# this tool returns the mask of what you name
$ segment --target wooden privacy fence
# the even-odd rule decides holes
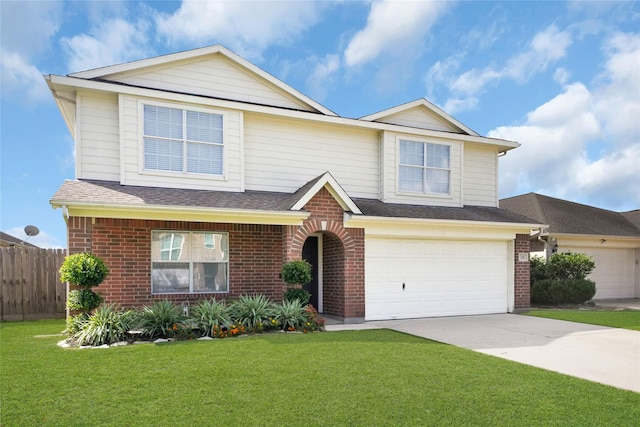
[[[66,289],[66,283],[60,282],[59,271],[67,252],[62,249],[45,249],[14,246],[0,248],[0,319],[8,321],[64,317],[65,313]]]

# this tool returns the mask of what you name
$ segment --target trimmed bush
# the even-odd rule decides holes
[[[547,278],[546,263],[544,259],[539,257],[531,257],[530,262],[530,280],[531,284],[536,282]]]
[[[592,299],[596,291],[596,287],[594,282],[587,279],[561,280],[552,279],[544,279],[536,282],[532,285],[531,292],[531,301],[536,304],[556,305],[569,303],[574,304],[582,304]]]
[[[281,275],[284,282],[289,285],[304,285],[312,281],[311,270],[311,265],[305,260],[295,260],[285,263],[282,269]]]
[[[284,297],[284,301],[290,302],[296,300],[300,301],[303,305],[307,305],[309,303],[311,296],[310,292],[304,289],[292,287],[293,288],[288,288],[285,292]]]
[[[66,257],[60,269],[60,281],[67,282],[86,288],[98,286],[108,275],[109,271],[101,258],[89,253],[76,253]]]
[[[546,267],[546,277],[552,279],[566,280],[583,279],[587,277],[595,268],[595,263],[591,257],[585,254],[579,253],[556,253],[549,258]]]
[[[66,303],[67,308],[71,310],[86,312],[89,312],[95,309],[102,303],[103,299],[100,295],[87,288],[75,289],[69,291]]]

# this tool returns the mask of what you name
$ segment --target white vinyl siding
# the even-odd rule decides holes
[[[101,93],[87,92],[80,92],[77,97],[78,118],[76,132],[77,143],[76,148],[77,164],[76,173],[77,179],[90,179],[112,181],[120,181],[120,149],[118,117],[118,95],[106,95]]]
[[[262,115],[246,113],[245,118],[245,152],[246,190],[293,192],[312,179],[329,171],[350,197],[377,198],[379,185],[379,167],[378,132],[277,118]]]
[[[498,203],[497,191],[498,181],[498,157],[497,148],[487,147],[471,144],[465,144],[464,149],[464,172],[463,183],[464,205],[496,207]]]
[[[241,112],[236,111],[205,108],[201,106],[170,103],[125,96],[120,97],[121,119],[123,123],[122,136],[122,167],[123,172],[122,183],[128,185],[155,186],[226,191],[243,191],[242,160],[242,127],[243,117]],[[204,113],[203,117],[222,116],[224,139],[223,144],[219,144],[220,133],[214,130],[215,126],[204,126],[208,128],[204,134],[185,136],[191,138],[206,139],[206,143],[176,142],[176,149],[173,154],[175,162],[183,164],[166,166],[174,171],[170,172],[145,168],[144,117],[144,105],[164,107],[193,113],[195,119],[199,113]],[[211,151],[212,147],[223,147],[222,169],[214,162],[193,162],[201,155],[195,149],[201,149],[200,144],[204,150]],[[187,113],[184,113],[184,127],[181,132],[189,133],[187,123]],[[163,158],[167,161],[168,152]]]
[[[418,138],[414,136],[389,132],[384,132],[382,145],[383,173],[385,178],[381,183],[382,201],[389,203],[398,203],[435,206],[447,206],[458,207],[462,205],[461,198],[462,152],[462,142],[446,141],[435,138]],[[427,193],[402,191],[400,186],[399,149],[401,139],[429,144],[444,145],[449,146],[449,194]]]
[[[458,133],[462,133],[461,130],[445,122],[437,117],[432,113],[428,112],[425,108],[420,107],[411,109],[395,114],[378,119],[377,122],[387,123],[416,128]]]
[[[183,61],[175,64],[168,68],[164,65],[141,71],[137,73],[124,76],[111,76],[110,80],[151,88],[239,101],[302,110],[312,111],[309,107],[266,80],[245,70],[240,69],[221,55],[217,54],[209,56],[205,59]]]

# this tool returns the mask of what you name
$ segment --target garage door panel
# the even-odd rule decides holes
[[[588,278],[596,283],[596,294],[594,298],[598,299],[617,298],[634,298],[635,294],[635,249],[601,248],[573,247],[563,247],[561,249],[576,253],[583,253],[592,257],[596,266],[593,272]]]
[[[368,239],[366,245],[366,317],[371,320],[378,319],[426,317],[507,312],[507,297],[507,242],[489,242],[461,241],[443,242],[420,240]],[[398,250],[385,252],[384,248]]]

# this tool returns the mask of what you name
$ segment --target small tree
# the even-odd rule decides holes
[[[72,310],[79,311],[85,314],[98,307],[102,302],[102,297],[90,289],[99,285],[109,273],[108,269],[101,258],[89,253],[77,253],[66,257],[59,271],[61,281],[71,283],[81,288],[69,291],[67,302],[67,308]]]
[[[311,294],[301,287],[312,281],[311,270],[311,265],[305,260],[295,260],[285,263],[281,272],[281,276],[284,281],[289,287],[285,293],[284,297],[286,301],[292,301],[296,299],[300,300],[304,304],[308,304]]]
[[[548,278],[553,279],[567,280],[584,279],[595,269],[595,263],[592,258],[585,254],[581,253],[555,253],[549,259],[546,269]]]

